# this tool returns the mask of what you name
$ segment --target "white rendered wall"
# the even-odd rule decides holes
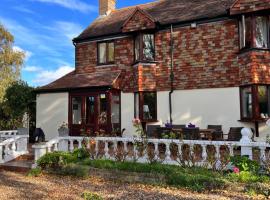
[[[195,90],[176,90],[172,95],[172,107],[173,113],[172,115],[174,124],[185,124],[192,123],[201,128],[207,128],[207,124],[218,125],[222,125],[224,133],[228,133],[230,127],[254,127],[253,124],[237,122],[240,118],[240,112],[239,87],[234,87],[232,88],[197,89]],[[133,93],[122,93],[122,128],[126,128],[126,135],[133,135],[132,120],[134,117],[134,97]],[[155,124],[160,124],[164,125],[169,119],[169,91],[157,93],[157,114],[158,122]],[[260,127],[260,137],[254,140],[265,140],[267,134],[270,133],[270,129],[263,124]]]
[[[134,118],[134,93],[121,93],[121,127],[122,129],[126,129],[123,135],[125,137],[129,137],[135,135],[135,130],[133,127],[132,121]]]
[[[59,126],[61,126],[63,122],[67,123],[68,121],[68,93],[50,93],[46,94],[38,94],[36,98],[37,102],[36,128],[42,128],[45,134],[46,138],[46,140],[49,140],[57,136],[58,136],[58,130]]]

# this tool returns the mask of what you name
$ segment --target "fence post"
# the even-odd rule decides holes
[[[41,157],[47,153],[47,145],[45,144],[36,144],[38,145],[33,145],[32,147],[34,150],[35,162]]]
[[[68,152],[69,151],[68,148],[68,140],[60,138],[59,139],[59,148],[58,146],[59,150],[60,151]]]
[[[241,131],[242,138],[240,140],[241,152],[241,156],[247,156],[250,158],[248,159],[253,159],[252,147],[251,142],[252,142],[251,137],[252,137],[252,133],[251,129],[247,128],[243,128]]]

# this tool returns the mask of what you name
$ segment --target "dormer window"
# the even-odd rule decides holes
[[[268,15],[264,15],[260,16],[256,15],[252,15],[248,16],[242,15],[241,19],[239,23],[240,44],[240,49],[254,48],[261,49],[269,49],[270,47],[270,38],[269,40],[270,34],[270,28],[269,21],[270,23],[269,17]]]
[[[138,34],[135,39],[135,60],[137,62],[141,61],[145,62],[154,61],[155,57],[155,49],[154,34],[150,33],[140,33],[142,34]]]
[[[114,64],[114,58],[115,57],[114,52],[114,42],[112,41],[100,42],[98,44],[98,65]]]

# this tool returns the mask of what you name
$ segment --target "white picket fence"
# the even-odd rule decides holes
[[[20,156],[28,153],[28,140],[29,136],[27,135],[18,135],[18,131],[16,130],[10,130],[6,131],[0,131],[0,139],[1,137],[0,146],[0,163],[5,163],[10,161]]]
[[[212,145],[215,149],[215,159],[218,160],[221,158],[221,154],[220,149],[226,147],[228,150],[230,156],[234,156],[235,149],[241,149],[241,155],[249,156],[250,159],[253,159],[253,149],[255,148],[260,151],[260,160],[263,162],[266,158],[266,151],[270,146],[270,145],[265,142],[251,142],[251,136],[252,134],[250,129],[244,128],[241,132],[243,138],[239,141],[215,141],[193,140],[184,140],[162,139],[152,139],[142,140],[138,138],[107,137],[58,137],[46,143],[34,145],[33,147],[35,154],[35,162],[42,156],[49,152],[58,151],[72,152],[75,148],[81,148],[83,144],[90,148],[90,142],[94,147],[94,151],[96,156],[102,151],[102,158],[114,160],[115,158],[114,153],[117,151],[121,142],[123,154],[126,154],[126,160],[131,160],[143,163],[149,162],[148,151],[147,153],[146,147],[143,152],[139,152],[137,143],[147,142],[147,145],[154,145],[154,160],[169,164],[179,164],[182,154],[183,146],[189,146],[189,149],[191,156],[194,152],[194,147],[198,145],[201,149],[201,160],[197,164],[199,165],[208,161],[208,156],[207,147]],[[171,146],[176,144],[179,157],[173,159]],[[165,150],[163,158],[161,158],[159,149],[160,145],[163,145]]]

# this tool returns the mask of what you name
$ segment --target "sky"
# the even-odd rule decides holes
[[[26,56],[24,65],[22,69],[22,79],[30,85],[35,87],[45,85],[61,77],[74,69],[75,58],[74,53],[74,47],[72,43],[72,39],[80,34],[94,19],[98,17],[98,0],[0,0],[0,23],[4,25],[15,38],[14,50],[19,51],[24,51]],[[117,8],[150,2],[155,0],[117,0]]]

